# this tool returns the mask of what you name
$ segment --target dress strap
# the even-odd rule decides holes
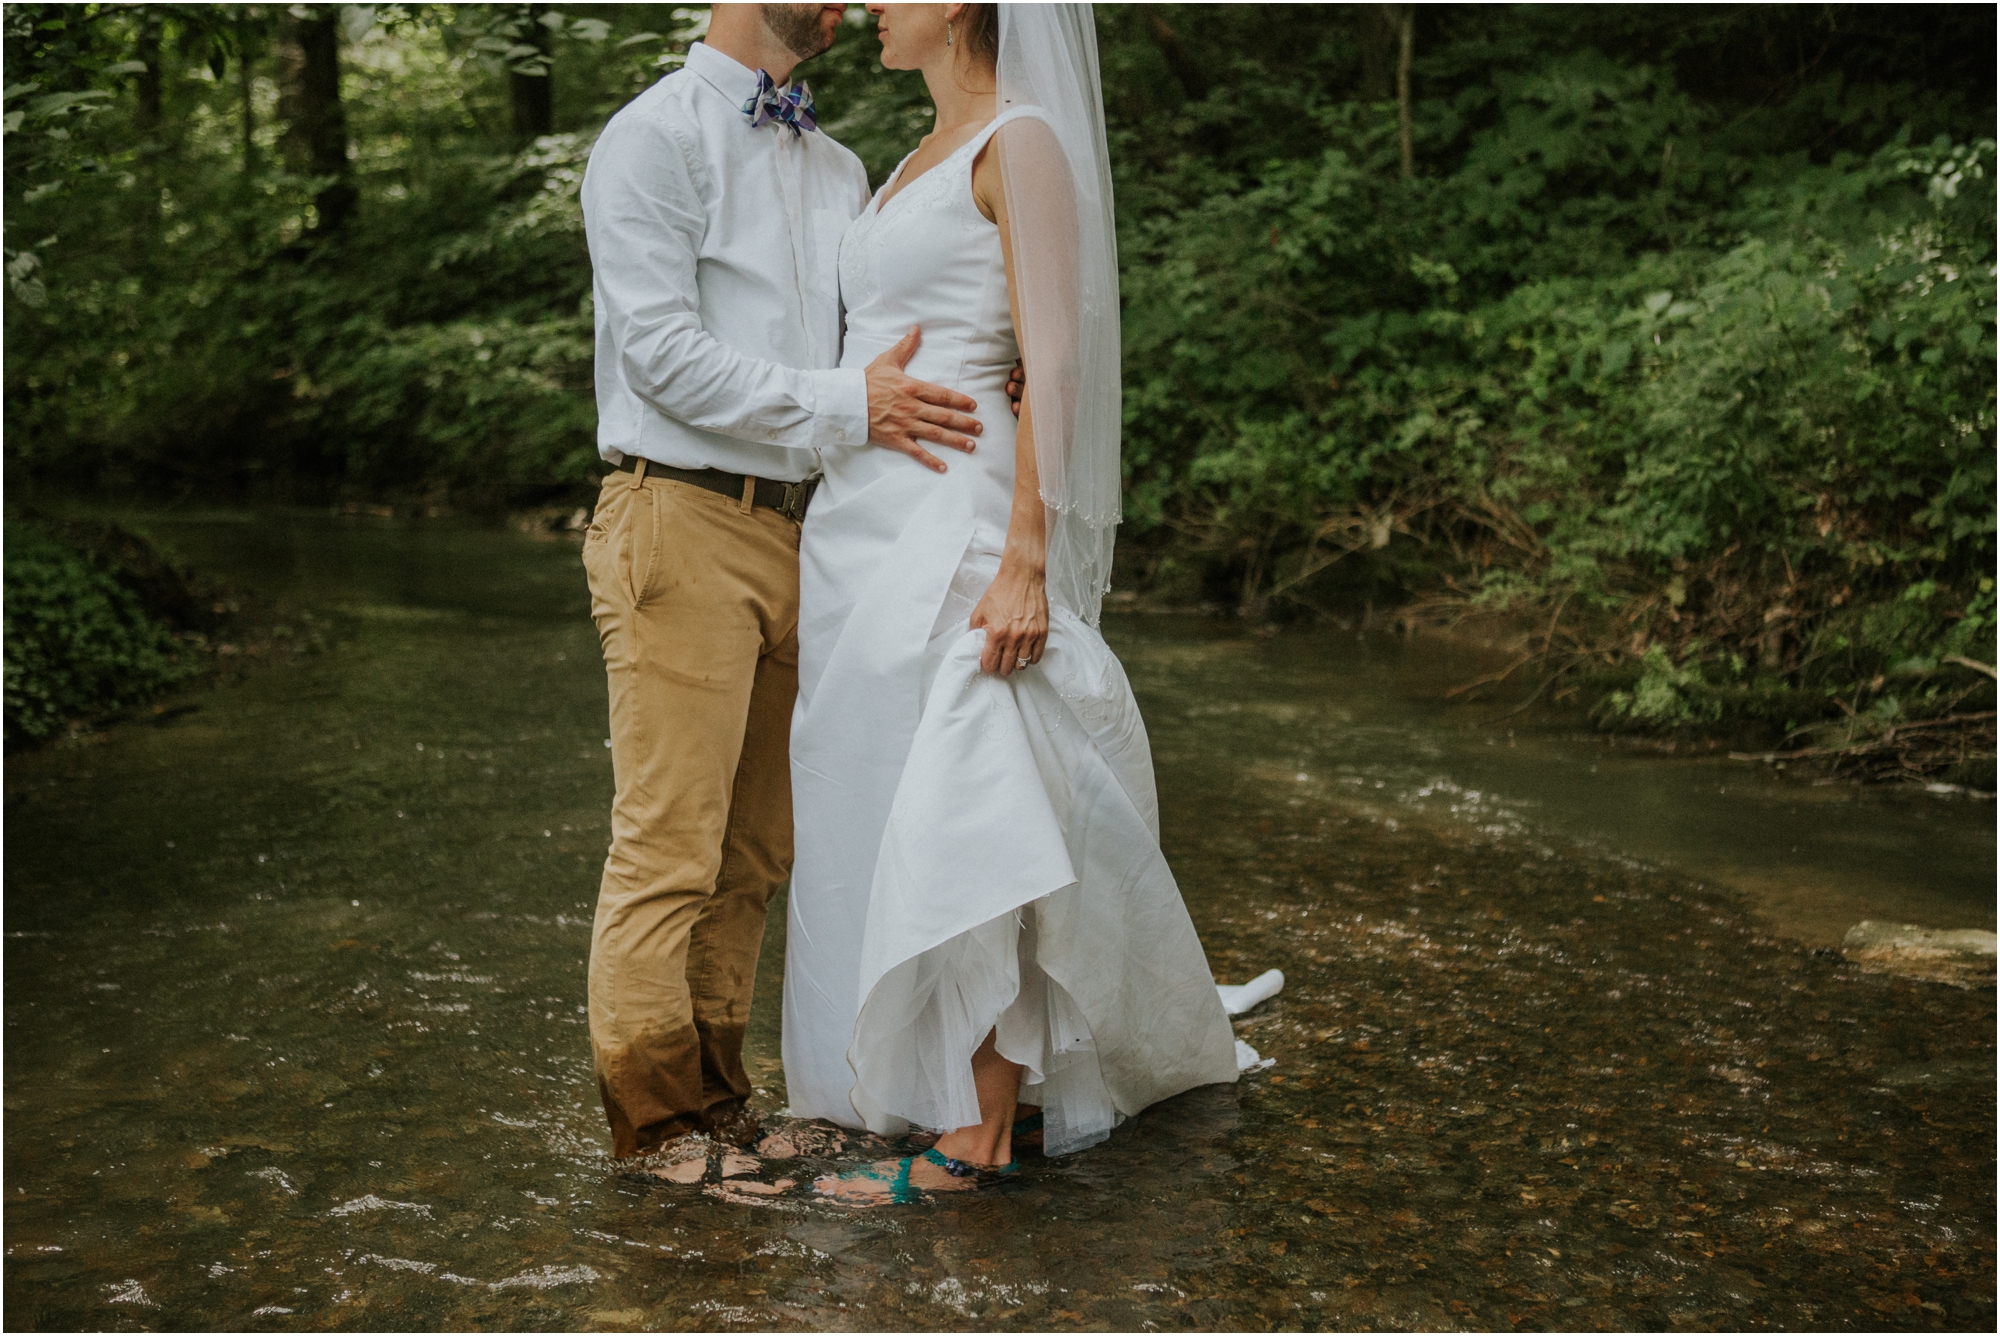
[[[971,139],[962,151],[970,150],[967,154],[968,162],[976,160],[986,144],[1001,127],[1010,121],[1030,117],[1046,119],[1046,113],[1037,105],[1022,105],[1008,108],[997,115]]]

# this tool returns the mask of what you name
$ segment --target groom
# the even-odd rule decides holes
[[[618,1157],[646,1154],[694,1131],[740,1147],[757,1138],[741,1054],[767,906],[793,860],[788,732],[797,683],[798,539],[822,451],[881,445],[943,471],[925,444],[972,450],[974,400],[903,375],[917,332],[864,369],[838,369],[842,335],[836,267],[839,238],[870,193],[860,160],[816,130],[810,96],[788,84],[795,66],[832,46],[844,5],[715,4],[706,40],[691,47],[684,70],[655,84],[612,118],[592,151],[581,194],[593,267],[600,454],[616,468],[604,478],[583,555],[608,675],[615,798],[591,946],[588,993],[594,1068]]]

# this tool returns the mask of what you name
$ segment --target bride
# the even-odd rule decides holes
[[[1120,1119],[1190,1087],[1237,1078],[1234,1036],[1160,844],[1148,739],[1123,671],[1096,628],[1119,514],[1119,320],[1111,194],[1091,11],[1087,4],[876,4],[883,65],[922,71],[937,109],[935,127],[846,231],[838,260],[847,331],[842,365],[861,366],[920,329],[911,374],[974,396],[985,431],[976,453],[936,473],[883,449],[832,452],[802,534],[799,692],[792,735],[796,844],[785,975],[783,1053],[792,1113],[893,1135],[915,1126],[943,1133],[925,1154],[819,1185],[835,1195],[868,1196],[961,1186],[1013,1167],[1013,1134],[1039,1116],[1049,1155],[1100,1142]],[[1017,429],[1005,383],[1019,355],[1027,374]]]

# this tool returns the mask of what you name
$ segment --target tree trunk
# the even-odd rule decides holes
[[[1398,104],[1398,129],[1401,175],[1406,180],[1414,175],[1413,124],[1411,73],[1414,45],[1415,4],[1380,4],[1364,8],[1357,16],[1358,45],[1362,59],[1361,97],[1370,102],[1384,101],[1393,94]]]
[[[550,63],[551,33],[540,21],[548,6],[536,4],[527,6],[526,30],[519,39],[523,44],[535,46],[542,54],[540,74],[527,74],[512,68],[509,73],[514,134],[521,145],[525,146],[537,137],[553,133],[552,70]]]
[[[525,144],[540,136],[553,133],[551,75],[534,76],[510,70],[514,134]]]
[[[1207,96],[1209,89],[1208,82],[1200,64],[1189,56],[1176,31],[1153,8],[1145,9],[1145,18],[1151,37],[1168,67],[1182,86],[1188,100],[1199,101]]]
[[[280,116],[286,123],[283,141],[287,165],[293,172],[325,180],[314,200],[318,218],[313,230],[320,235],[332,234],[340,228],[358,200],[348,159],[344,113],[340,98],[337,11],[330,6],[305,11],[312,17],[298,17],[296,9],[283,12],[279,27]]]
[[[143,136],[157,133],[162,117],[161,23],[157,15],[147,14],[142,18],[135,42],[134,58],[146,67],[135,76],[136,95],[135,127]]]
[[[254,177],[257,168],[253,96],[254,84],[249,64],[247,60],[239,63],[240,94],[242,133],[242,166],[245,178]]]
[[[1367,102],[1384,102],[1394,95],[1402,5],[1375,4],[1355,7],[1353,14],[1352,39],[1360,57],[1359,98]]]
[[[239,25],[237,36],[237,66],[239,85],[242,143],[242,160],[243,176],[246,183],[254,179],[257,169],[257,150],[255,138],[254,81],[251,40],[247,25]]]
[[[1411,88],[1411,70],[1414,40],[1414,4],[1400,5],[1399,55],[1396,80],[1399,111],[1399,138],[1401,157],[1401,176],[1407,180],[1414,176],[1412,93]]]
[[[238,23],[235,35],[241,123],[242,169],[240,179],[239,233],[246,254],[254,250],[258,233],[258,207],[257,180],[259,168],[254,101],[254,48],[250,24]]]

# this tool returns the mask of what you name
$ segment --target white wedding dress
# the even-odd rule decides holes
[[[1003,1055],[1026,1066],[1024,1100],[1043,1106],[1048,1154],[1101,1141],[1119,1119],[1193,1086],[1237,1079],[1233,1031],[1158,839],[1158,815],[1147,735],[1122,668],[1096,629],[1057,606],[1042,662],[1005,679],[979,671],[984,633],[967,630],[969,616],[998,569],[1014,491],[1015,423],[1003,388],[1017,355],[998,231],[972,199],[971,166],[991,133],[1026,109],[1009,112],[886,203],[880,192],[844,235],[838,265],[848,324],[842,366],[863,367],[918,324],[923,339],[908,374],[972,395],[985,430],[972,456],[938,450],[950,467],[942,477],[893,451],[869,446],[830,454],[802,533],[799,691],[792,735],[796,843],[784,992],[783,1052],[791,1112],[894,1135],[912,1124],[940,1131],[980,1121],[969,1059],[991,1030]]]

